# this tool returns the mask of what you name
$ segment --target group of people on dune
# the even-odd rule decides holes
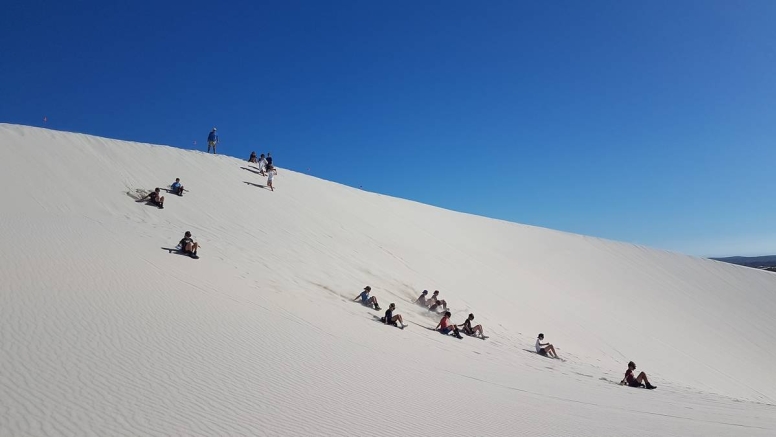
[[[274,191],[273,182],[274,176],[277,175],[277,171],[273,164],[273,159],[270,153],[267,153],[267,155],[261,154],[258,159],[255,151],[252,151],[248,161],[257,164],[259,171],[260,175],[268,177],[267,183],[267,187]]]
[[[475,316],[471,313],[462,325],[457,325],[450,322],[451,312],[447,310],[447,303],[444,299],[439,299],[439,290],[434,291],[431,297],[428,297],[428,290],[424,290],[420,296],[413,302],[431,312],[438,313],[439,307],[444,311],[442,317],[434,330],[446,335],[452,334],[458,338],[463,338],[460,333],[459,326],[465,335],[486,339],[485,338],[482,325],[471,326]],[[402,328],[406,327],[402,316],[398,314],[393,314],[396,308],[395,304],[391,303],[380,321],[387,324]],[[352,300],[356,301],[360,300],[363,305],[374,308],[379,311],[381,309],[376,296],[370,296],[371,290],[371,286],[366,286],[360,294]]]
[[[458,325],[451,322],[451,313],[448,309],[447,302],[439,297],[439,291],[435,290],[432,295],[428,298],[428,290],[423,290],[420,296],[413,302],[431,312],[438,314],[438,308],[443,311],[441,319],[433,330],[445,335],[451,334],[459,339],[463,338],[461,332],[468,336],[486,339],[483,328],[480,324],[473,326],[474,314],[470,313],[463,324]],[[642,371],[638,376],[634,376],[636,365],[631,360],[621,384],[633,387],[639,387],[653,390],[656,386],[651,385],[646,374]],[[396,307],[395,303],[390,303],[383,317],[379,319],[382,323],[403,329],[407,326],[401,314],[394,314]],[[536,354],[551,358],[559,358],[553,344],[544,342],[544,334],[539,332],[535,344]],[[376,297],[371,295],[371,286],[366,286],[352,301],[360,301],[363,305],[379,311],[381,308]]]

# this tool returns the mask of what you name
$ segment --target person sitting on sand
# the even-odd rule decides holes
[[[353,300],[355,301],[361,299],[362,305],[367,306],[372,306],[376,310],[381,310],[378,303],[376,297],[372,296],[370,298],[369,294],[371,291],[371,286],[366,286],[362,292]]]
[[[174,183],[172,184],[171,185],[171,190],[173,194],[177,194],[178,196],[182,196],[184,189],[181,183],[180,182],[180,178],[176,178]]]
[[[252,151],[249,158],[248,162],[253,163],[257,163],[257,156],[255,151]]]
[[[193,240],[192,235],[190,231],[186,231],[183,239],[179,243],[178,248],[179,246],[179,251],[190,256],[197,256],[198,243]]]
[[[439,292],[438,290],[435,290],[431,298],[426,301],[426,305],[427,305],[430,311],[436,312],[437,308],[441,306],[445,310],[447,310],[447,305],[446,301],[438,298]]]
[[[474,319],[474,315],[470,313],[463,325],[457,325],[462,327],[463,332],[467,335],[476,337],[478,333],[481,338],[485,338],[483,330],[482,325],[477,325],[472,327],[471,323]]]
[[[393,311],[395,310],[395,303],[390,303],[388,308],[385,313],[385,316],[379,320],[385,324],[389,324],[398,327],[397,322],[401,324],[401,330],[406,326],[403,322],[402,316],[397,314],[398,315],[393,315]]]
[[[160,188],[156,187],[154,191],[150,193],[138,201],[143,201],[149,198],[148,202],[159,207],[161,209],[163,209],[164,197],[160,195]]]
[[[636,368],[635,362],[631,361],[628,364],[628,369],[626,370],[624,379],[621,382],[622,385],[627,385],[631,387],[638,388],[654,389],[657,388],[649,383],[646,373],[642,372],[635,378],[633,374]]]
[[[434,330],[438,331],[442,334],[447,335],[451,332],[459,339],[463,338],[460,334],[458,329],[456,325],[450,323],[451,313],[448,311],[444,313],[442,318]]]
[[[536,352],[540,355],[544,356],[548,356],[552,358],[558,358],[558,357],[553,345],[549,343],[540,343],[544,338],[544,334],[540,333],[537,339],[535,344]]]
[[[414,303],[418,304],[418,305],[426,308],[428,307],[427,302],[426,296],[428,295],[428,290],[423,290],[422,294],[412,303]]]

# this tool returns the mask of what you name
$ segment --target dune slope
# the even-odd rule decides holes
[[[776,351],[776,275],[709,260],[459,213],[355,189],[279,168],[275,193],[261,187],[266,182],[249,163],[229,157],[0,123],[0,181],[3,186],[0,265],[0,435],[51,436],[160,435],[523,435],[542,436],[773,435],[776,430]],[[458,324],[472,311],[490,339],[458,339],[430,331],[439,319],[410,304],[424,288],[441,290]],[[367,283],[384,308],[392,301],[411,326],[401,330],[376,323],[377,312],[351,301]],[[164,210],[133,201],[136,192],[169,185],[177,176],[189,191],[182,198],[167,193]],[[659,387],[652,392],[617,386],[630,359]],[[175,245],[189,229],[201,245],[199,261],[161,250]],[[531,352],[537,333],[543,332],[566,361],[545,359]]]

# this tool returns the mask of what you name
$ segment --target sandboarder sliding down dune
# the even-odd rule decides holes
[[[655,389],[656,386],[651,385],[649,381],[645,372],[641,372],[637,377],[634,377],[633,373],[637,367],[633,361],[628,362],[628,368],[626,371],[624,379],[621,382],[622,385],[627,385],[631,387],[638,388]]]
[[[196,259],[199,258],[197,254],[198,247],[199,247],[198,243],[193,240],[192,236],[190,231],[186,231],[183,239],[179,243],[178,248],[177,246],[178,251],[191,257]]]
[[[381,322],[398,327],[399,327],[397,323],[401,323],[401,329],[404,329],[406,326],[403,322],[402,316],[397,314],[398,315],[393,315],[393,311],[395,310],[395,304],[391,302],[388,308],[385,313],[385,316],[379,319]]]

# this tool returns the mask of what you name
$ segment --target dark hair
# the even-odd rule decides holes
[[[543,333],[539,333],[538,336],[539,338],[543,338],[544,336],[544,334]]]
[[[468,317],[473,319],[474,317],[473,313],[471,313],[468,315],[470,316]]]
[[[451,312],[447,311],[443,314],[446,315],[444,316],[451,317]]]
[[[631,360],[628,364],[628,367],[631,368],[631,367],[634,368],[636,367],[635,363],[632,361]]]

